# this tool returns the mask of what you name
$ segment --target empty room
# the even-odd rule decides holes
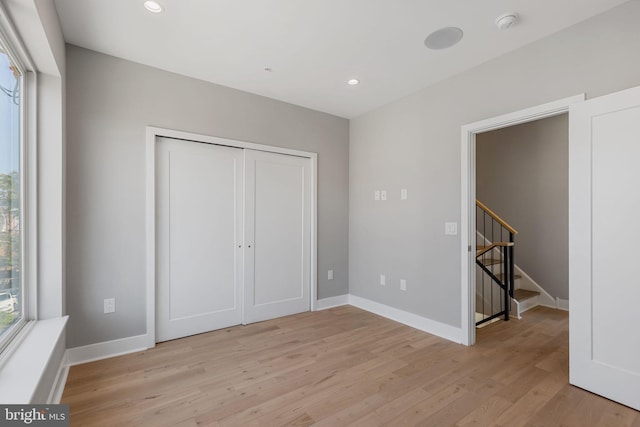
[[[497,1],[177,0],[1,0],[0,7],[0,425],[141,426],[640,426],[640,311],[635,306],[640,290],[634,271],[638,224],[640,168],[640,0]]]

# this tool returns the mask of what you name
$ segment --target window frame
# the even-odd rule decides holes
[[[21,318],[6,330],[0,340],[0,364],[15,349],[31,325],[32,321],[37,320],[37,165],[37,141],[36,137],[37,115],[37,98],[36,94],[37,78],[33,64],[2,4],[0,4],[0,43],[5,53],[20,74],[20,139],[19,143],[20,157],[20,216],[20,237]]]

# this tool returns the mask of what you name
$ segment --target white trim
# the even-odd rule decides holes
[[[47,400],[47,404],[60,404],[68,376],[69,368],[67,361],[67,353],[66,350],[60,362],[60,365],[55,379],[51,391]]]
[[[318,184],[317,177],[317,154],[312,153],[310,160],[311,192],[310,203],[310,219],[311,223],[310,246],[311,244],[310,253],[311,258],[310,271],[311,277],[310,288],[310,310],[315,311],[318,305],[318,301],[317,297],[318,293],[317,286],[317,205]]]
[[[146,266],[146,338],[147,336],[146,345],[149,349],[156,345],[156,324],[155,320],[156,314],[156,273],[155,261],[156,257],[155,250],[156,246],[155,231],[155,207],[156,203],[155,196],[155,145],[157,133],[155,129],[148,127],[146,131],[146,158],[147,162],[146,167]]]
[[[145,348],[151,348],[155,346],[156,334],[156,312],[155,237],[155,145],[158,137],[164,137],[253,150],[296,156],[310,159],[311,185],[311,233],[310,310],[315,310],[317,306],[317,169],[317,153],[308,152],[261,144],[181,131],[150,126],[146,128],[146,221],[146,287],[147,293],[146,312],[146,321]]]
[[[31,403],[34,396],[60,341],[64,339],[65,328],[69,317],[66,317],[30,322],[30,328],[13,351],[4,362],[0,369],[0,401],[4,404],[22,404]]]
[[[461,269],[461,322],[464,344],[472,346],[475,342],[475,320],[471,315],[475,310],[475,300],[474,296],[475,276],[471,269],[476,237],[474,232],[475,226],[475,142],[476,134],[550,117],[569,112],[570,105],[585,101],[585,93],[574,96],[469,124],[462,126],[461,131]]]
[[[383,304],[350,294],[348,298],[349,304],[353,306],[395,321],[456,343],[463,343],[463,329],[448,325],[411,313]]]
[[[436,336],[458,343],[462,343],[462,329],[445,324],[383,304],[353,295],[347,294],[318,300],[316,311],[320,311],[339,306],[349,305],[398,322]],[[66,366],[72,366],[141,351],[148,349],[146,345],[148,338],[146,334],[132,337],[99,343],[68,349],[65,354]]]
[[[569,311],[569,300],[556,297],[556,304],[555,308],[560,310]]]
[[[145,334],[121,339],[98,343],[67,349],[66,353],[67,365],[72,366],[127,354],[145,350],[149,348],[147,345],[149,337]]]
[[[330,308],[347,305],[349,304],[349,295],[345,294],[346,295],[341,295],[317,300],[316,308],[312,310],[314,311],[325,310]]]
[[[317,153],[315,153],[262,144],[219,137],[188,132],[149,126],[147,128],[147,138],[150,134],[156,137],[164,137],[183,140],[206,143],[231,147],[241,148],[296,156],[308,158],[317,157]]]

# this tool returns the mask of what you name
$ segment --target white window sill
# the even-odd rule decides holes
[[[59,340],[64,331],[69,316],[65,317],[34,322],[20,339],[16,346],[0,368],[0,404],[25,404],[32,403],[32,399],[45,372]]]

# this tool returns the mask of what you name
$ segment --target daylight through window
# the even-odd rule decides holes
[[[23,318],[23,288],[21,276],[22,268],[22,235],[21,224],[22,212],[21,159],[22,155],[21,132],[21,74],[4,49],[0,45],[0,342],[4,341],[9,332]]]

